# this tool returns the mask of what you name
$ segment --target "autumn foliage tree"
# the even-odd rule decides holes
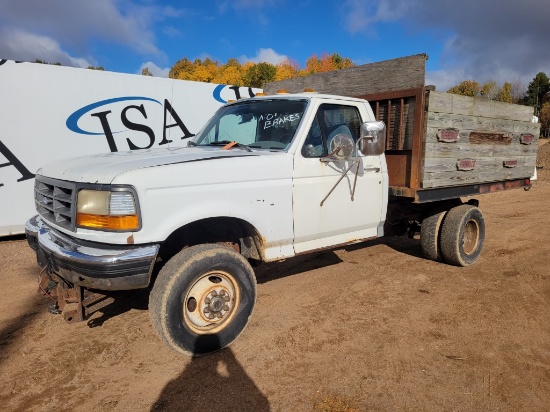
[[[469,80],[465,80],[459,84],[449,89],[447,92],[448,93],[456,94],[473,97],[478,96],[481,90],[480,84],[476,81]]]
[[[324,52],[319,59],[316,54],[307,59],[306,64],[305,70],[301,74],[303,75],[326,72],[332,71],[340,69],[354,66],[354,63],[348,58],[343,58],[336,53],[330,55]]]
[[[499,87],[497,83],[491,80],[483,84],[480,84],[476,81],[470,80],[466,80],[448,90],[447,93],[450,93],[493,100],[510,103],[517,103],[517,98],[514,100],[514,85],[509,82],[505,82],[502,87]]]
[[[315,54],[307,60],[305,68],[301,69],[299,64],[295,60],[287,59],[276,65],[265,62],[256,63],[250,62],[242,64],[235,58],[229,59],[226,64],[221,65],[217,62],[207,58],[203,60],[197,58],[192,62],[186,58],[179,59],[170,70],[169,77],[175,79],[198,81],[262,88],[267,82],[286,79],[315,73],[331,71],[354,66],[354,64],[349,58],[343,57],[335,53],[331,54],[323,53],[320,58]]]

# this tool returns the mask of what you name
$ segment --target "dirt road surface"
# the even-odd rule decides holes
[[[231,347],[212,355],[196,359],[185,358],[168,350],[153,333],[147,311],[147,293],[119,294],[114,304],[93,315],[89,321],[71,325],[47,312],[48,300],[37,294],[37,268],[33,254],[22,238],[0,241],[1,275],[3,290],[0,306],[0,410],[11,411],[440,411],[550,411],[550,160],[530,191],[514,190],[479,197],[487,226],[486,244],[480,260],[471,267],[459,268],[423,259],[418,239],[389,238],[258,267],[258,302],[249,326]]]

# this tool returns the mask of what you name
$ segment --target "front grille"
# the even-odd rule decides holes
[[[37,175],[35,181],[34,197],[37,212],[43,219],[68,230],[75,231],[76,184],[60,180],[52,179]]]

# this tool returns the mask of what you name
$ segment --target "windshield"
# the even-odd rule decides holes
[[[221,145],[231,142],[236,142],[241,145],[245,145],[250,148],[285,150],[290,144],[301,120],[307,104],[307,100],[275,100],[266,100],[244,101],[242,103],[230,105],[220,109],[193,140],[196,145],[203,146]]]

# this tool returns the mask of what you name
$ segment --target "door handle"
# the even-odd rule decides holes
[[[376,172],[376,173],[380,172],[381,169],[378,167],[364,167],[363,171],[364,170],[366,172]]]

